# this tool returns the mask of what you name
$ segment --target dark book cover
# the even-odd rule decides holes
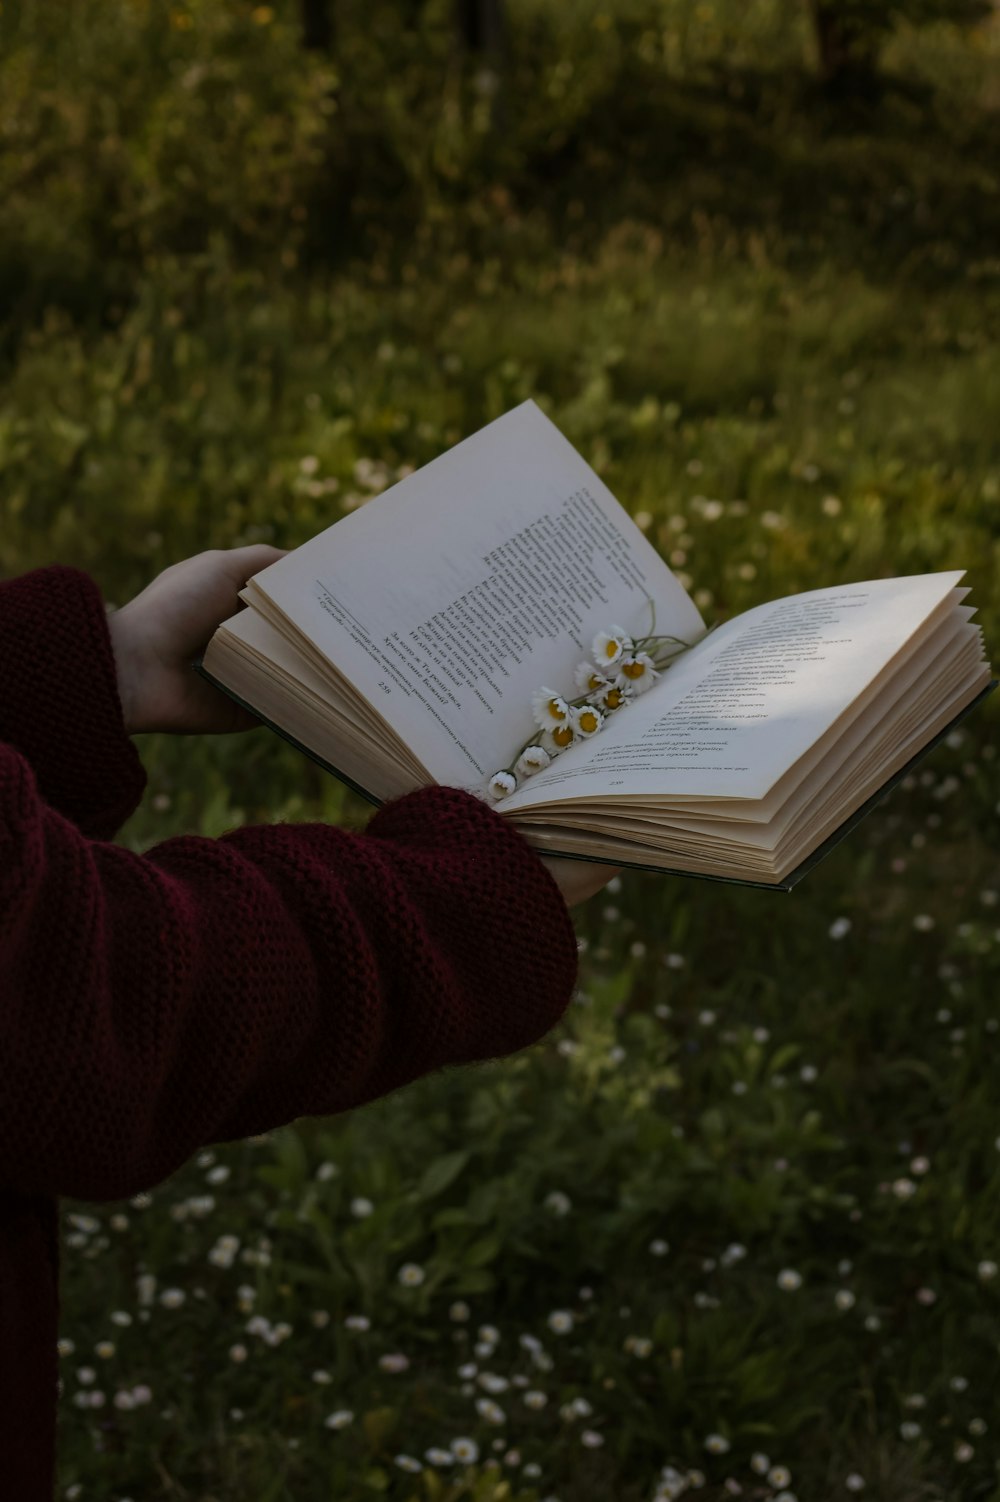
[[[789,891],[846,837],[875,806],[900,782],[996,688],[1000,680],[993,680],[978,696],[967,705],[914,756],[857,809],[815,850],[780,882],[768,883],[733,877],[724,877],[649,865],[616,857],[614,861],[604,862],[593,856],[550,849],[540,852],[554,857],[620,866],[627,868],[774,891]],[[200,675],[242,706],[283,739],[376,807],[381,807],[382,801],[326,760],[318,755],[206,671],[200,658],[191,664]]]

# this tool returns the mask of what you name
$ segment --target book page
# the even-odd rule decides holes
[[[655,630],[695,641],[705,630],[700,614],[669,569],[601,480],[532,401],[503,416],[252,578],[246,595],[252,602],[257,588],[308,637],[403,739],[438,782],[480,791],[534,733],[530,696],[544,685],[575,696],[573,668],[590,653],[595,632],[614,624],[640,636]]]
[[[760,798],[821,738],[936,610],[948,608],[961,571],[874,581],[799,594],[752,609],[713,633],[682,658],[642,697],[613,715],[605,728],[584,746],[573,746],[502,803],[511,812],[562,798],[607,798],[609,794],[689,798]]]

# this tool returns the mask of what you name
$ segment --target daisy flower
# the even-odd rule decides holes
[[[607,711],[613,711],[627,704],[633,696],[634,690],[630,682],[621,686],[611,683],[605,688],[590,695],[590,702]]]
[[[574,743],[578,738],[577,730],[571,718],[567,714],[567,723],[543,732],[542,746],[552,755],[556,755]]]
[[[565,699],[554,690],[543,686],[532,695],[532,711],[535,723],[543,729],[551,729],[565,724],[569,717],[569,708]]]
[[[517,785],[515,777],[511,773],[504,771],[495,772],[489,782],[488,791],[491,798],[498,801],[515,791]]]
[[[595,660],[599,667],[608,667],[617,664],[625,653],[631,653],[634,645],[632,638],[617,625],[613,625],[610,632],[600,631],[595,636],[592,648]]]
[[[654,681],[659,675],[655,667],[653,660],[647,652],[642,651],[623,656],[619,664],[619,672],[615,686],[622,687],[628,686],[634,693],[642,693],[651,688]]]
[[[583,738],[588,738],[599,731],[604,722],[604,717],[596,707],[587,705],[582,707],[573,707],[570,712],[573,729]]]
[[[541,745],[529,745],[521,754],[516,764],[516,771],[523,776],[530,776],[548,766],[551,760],[549,753]]]
[[[576,686],[585,693],[596,693],[610,684],[610,680],[590,662],[581,661],[575,670],[574,679]]]

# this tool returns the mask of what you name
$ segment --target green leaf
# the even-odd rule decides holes
[[[381,1450],[397,1426],[399,1414],[395,1408],[386,1406],[366,1412],[362,1418],[362,1426],[370,1448],[377,1453]]]
[[[499,1238],[494,1235],[488,1235],[472,1243],[462,1255],[462,1264],[464,1268],[479,1268],[494,1260],[500,1251],[501,1245]]]
[[[470,1160],[471,1155],[469,1151],[462,1150],[446,1154],[432,1162],[424,1174],[418,1187],[418,1195],[423,1199],[429,1199],[440,1193],[455,1181]]]

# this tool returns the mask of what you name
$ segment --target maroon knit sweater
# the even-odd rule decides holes
[[[51,1502],[54,1487],[59,1250],[57,1196],[114,1202],[163,1182],[203,1146],[265,1132],[300,1117],[347,1111],[443,1066],[506,1056],[540,1039],[560,1019],[576,983],[577,955],[573,923],[558,887],[525,840],[491,808],[460,789],[430,786],[382,806],[362,834],[314,823],[245,827],[213,839],[185,834],[136,855],[110,842],[145,790],[146,774],[124,727],[105,608],[96,583],[78,569],[54,564],[0,585],[0,1494],[18,1502]]]

